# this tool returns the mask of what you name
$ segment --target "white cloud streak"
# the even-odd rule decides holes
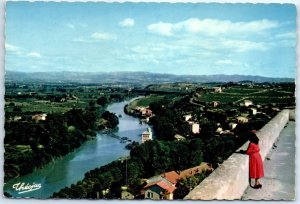
[[[222,34],[225,35],[238,34],[257,33],[265,31],[269,29],[275,28],[279,26],[279,25],[276,21],[272,21],[265,19],[260,20],[256,21],[244,22],[234,22],[226,20],[206,19],[191,18],[177,23],[172,23],[160,22],[151,24],[147,26],[149,32],[165,36],[172,36],[179,33],[199,34],[203,34],[209,36],[214,36]]]
[[[240,40],[222,40],[220,43],[220,44],[222,48],[231,50],[237,52],[245,52],[249,51],[256,50],[264,51],[268,49],[268,47],[265,43],[261,42],[246,41]],[[216,46],[218,46],[217,44]]]
[[[174,28],[177,26],[170,23],[159,22],[157,23],[148,25],[147,27],[148,31],[152,32],[153,33],[165,36],[171,36],[175,33],[172,32],[174,32]]]
[[[40,53],[36,52],[31,52],[27,54],[28,57],[39,58],[41,58],[42,57]]]
[[[119,25],[122,27],[131,27],[135,25],[135,20],[131,18],[125,18],[127,19],[123,19],[123,20],[119,22]]]
[[[281,33],[276,35],[276,38],[281,39],[292,39],[296,38],[296,32],[288,32],[284,33]]]
[[[16,52],[14,53],[19,52],[21,51],[21,48],[17,46],[11,44],[5,43],[5,47],[6,51],[12,52]]]
[[[92,39],[104,41],[109,40],[115,40],[116,38],[117,37],[113,34],[109,33],[98,32],[96,32],[92,34],[91,37]]]
[[[237,63],[232,62],[234,61],[227,59],[223,59],[225,60],[219,60],[215,62],[215,64],[220,65],[233,65]]]

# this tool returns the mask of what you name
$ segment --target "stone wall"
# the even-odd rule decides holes
[[[184,199],[187,200],[229,200],[240,199],[249,184],[249,156],[244,154],[234,153],[225,161],[213,172],[188,194]],[[279,113],[268,123],[261,129],[257,131],[257,135],[261,141],[259,143],[263,160],[265,159],[267,154],[271,149],[276,141],[281,131],[284,127],[290,118],[294,117],[292,113],[288,110],[284,110]],[[239,150],[246,150],[249,144],[247,141]]]
[[[291,110],[289,110],[289,120],[294,121],[296,120],[295,109]]]

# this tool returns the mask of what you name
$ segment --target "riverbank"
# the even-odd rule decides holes
[[[86,141],[91,137],[96,137],[96,131],[95,126],[96,118],[95,113],[90,111],[79,109],[73,109],[63,114],[48,114],[47,119],[32,123],[30,120],[20,122],[18,121],[10,122],[6,123],[5,150],[4,156],[5,160],[4,167],[5,176],[4,178],[6,183],[10,179],[28,174],[32,172],[36,169],[42,168],[46,164],[56,158],[66,155],[82,145]]]
[[[44,165],[57,158],[64,156],[78,148],[86,141],[92,138],[95,138],[97,131],[105,129],[114,129],[119,123],[118,118],[115,114],[105,111],[109,102],[108,100],[107,103],[102,106],[95,106],[92,102],[89,107],[81,108],[73,108],[66,112],[37,114],[31,117],[28,117],[28,113],[19,113],[19,118],[23,118],[25,119],[11,121],[7,119],[5,124],[6,134],[4,142],[5,144],[5,151],[4,156],[5,160],[4,167],[5,175],[4,180],[6,181],[10,179],[25,175],[43,167]],[[65,143],[60,143],[62,139]],[[34,123],[32,120],[34,118]]]
[[[114,134],[121,138],[126,136],[129,140],[136,141],[140,141],[140,134],[149,126],[146,124],[140,124],[138,119],[125,114],[123,110],[124,106],[130,101],[124,101],[111,104],[107,106],[106,110],[121,116],[119,119],[119,124],[117,128],[112,131],[107,132],[103,131],[97,132],[97,136],[92,140],[88,140],[74,151],[49,163],[42,168],[38,169],[31,173],[21,177],[9,180],[4,187],[4,191],[15,197],[49,198],[53,194],[66,186],[70,186],[73,184],[84,178],[85,173],[91,170],[109,163],[122,157],[125,157],[129,155],[129,151],[125,149],[126,143],[122,143],[118,138],[113,137]],[[23,194],[19,194],[12,187],[14,183],[41,183],[41,189]]]

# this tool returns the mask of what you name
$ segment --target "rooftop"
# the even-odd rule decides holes
[[[180,178],[180,177],[175,171],[171,171],[163,174],[160,175],[165,178],[166,178],[166,179],[174,184],[178,183],[177,182]]]
[[[145,189],[146,189],[155,185],[156,185],[162,188],[163,189],[164,189],[169,193],[171,193],[177,188],[174,186],[166,180],[164,179],[156,181],[155,182],[149,183],[144,187],[142,188]]]
[[[263,189],[255,189],[249,188],[249,183],[248,179],[249,175],[249,156],[239,151],[242,150],[246,150],[248,146],[248,141],[235,153],[234,153],[196,187],[183,199],[188,200],[211,200],[215,199],[220,200],[295,200],[295,110],[284,109],[279,113],[261,129],[256,132],[256,133],[260,140],[260,153],[264,161],[265,173],[265,177],[260,180],[263,185]]]

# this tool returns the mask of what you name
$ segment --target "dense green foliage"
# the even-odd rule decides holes
[[[174,199],[182,199],[193,189],[198,185],[208,176],[210,172],[206,171],[208,172],[203,172],[195,175],[191,177],[184,178],[178,181],[177,185],[176,183],[176,188],[174,192]]]
[[[199,101],[206,102],[218,101],[222,103],[239,102],[241,101],[241,98],[251,100],[255,103],[264,104],[272,103],[287,104],[295,104],[295,94],[294,96],[295,89],[294,84],[287,84],[281,83],[283,84],[273,85],[269,84],[265,86],[259,85],[249,87],[245,86],[237,85],[226,87],[222,93],[218,93],[208,92],[201,94],[198,98]]]
[[[145,106],[143,107],[149,106],[150,103],[157,102],[161,101],[164,97],[163,95],[150,95],[145,97],[144,97],[136,100],[132,102],[131,106],[135,107],[136,106]]]
[[[142,178],[147,178],[165,172],[174,170],[178,171],[198,165],[203,161],[203,147],[201,139],[190,141],[184,141],[180,142],[172,141],[160,141],[156,140],[147,142],[141,145],[136,144],[132,149],[130,153],[130,158],[126,160],[118,161],[113,162],[105,166],[98,168],[86,173],[85,178],[80,182],[75,185],[63,189],[59,192],[54,194],[53,197],[58,198],[97,198],[97,191],[101,199],[102,198],[120,198],[120,194],[121,190],[120,187],[127,184],[129,187],[129,191],[136,196],[138,196],[143,185]],[[102,191],[108,189],[109,194],[106,194]],[[126,179],[126,165],[127,167],[127,182]]]
[[[129,158],[121,161],[115,161],[107,165],[92,170],[86,174],[84,179],[76,184],[65,188],[59,192],[53,194],[53,198],[98,198],[104,198],[115,199],[120,198],[121,190],[121,186],[128,185],[128,190],[138,198],[140,195],[140,191],[144,185],[142,179],[151,177],[169,171],[180,171],[198,165],[203,161],[208,161],[213,163],[220,162],[228,157],[232,152],[233,141],[229,138],[214,138],[204,141],[198,138],[193,140],[181,141],[157,141],[159,140],[148,141],[140,145],[136,143],[132,146]],[[195,178],[191,178],[196,186],[207,174],[198,174]],[[179,183],[179,191],[183,188],[185,188],[185,184]],[[127,177],[126,174],[126,165],[127,167]],[[180,196],[180,192],[179,193],[178,199]]]
[[[293,89],[290,85],[275,87],[271,86],[267,89],[260,87],[243,86],[228,83],[224,93],[215,93],[211,90],[200,87],[196,89],[197,85],[191,87],[195,92],[186,92],[188,95],[152,95],[135,102],[135,106],[140,105],[149,106],[155,116],[150,118],[150,122],[153,126],[155,140],[146,142],[140,145],[135,141],[126,147],[130,150],[130,157],[116,161],[86,173],[84,179],[73,185],[53,194],[54,198],[120,198],[121,192],[121,186],[128,185],[128,191],[139,198],[141,189],[144,185],[143,179],[169,171],[179,171],[198,165],[203,161],[210,163],[215,168],[247,141],[247,131],[259,129],[277,114],[276,105],[271,104],[277,102],[283,107],[287,105],[293,105]],[[111,101],[116,101],[124,99],[124,93],[109,93],[97,95],[106,89],[90,90],[87,96],[85,88],[75,89],[77,95],[85,97],[84,108],[79,109],[75,108],[67,109],[64,114],[48,114],[47,120],[34,123],[27,120],[21,122],[17,121],[6,122],[5,127],[7,131],[5,141],[5,179],[31,172],[33,168],[38,167],[46,163],[54,156],[64,155],[78,146],[87,139],[89,135],[93,135],[95,129],[112,128],[116,127],[119,122],[116,115],[107,111],[103,112],[106,105]],[[175,198],[181,199],[195,186],[201,182],[207,175],[203,173],[180,181],[175,192]],[[17,102],[11,102],[6,106],[6,110],[11,110],[12,116],[18,115],[27,107],[25,98]],[[246,99],[251,99],[255,103],[263,101],[264,106],[259,108],[260,113],[251,114],[249,107],[239,105]],[[200,125],[201,129],[200,133],[192,133],[188,121],[183,118],[187,114],[191,114],[192,120]],[[55,90],[60,93],[60,97],[53,99],[50,104],[60,104],[62,98],[67,97],[68,89],[59,88]],[[236,122],[236,117],[243,114],[249,118],[249,122],[244,124]],[[175,141],[174,134],[180,134],[186,138],[181,141]],[[231,134],[222,134],[216,131],[219,126]],[[229,125],[232,121],[238,123],[232,130]],[[216,108],[210,103],[214,101],[220,101]],[[32,168],[25,164],[29,161],[34,161]],[[166,89],[173,85],[168,84],[161,88]],[[175,89],[182,90],[182,86]],[[77,100],[78,106],[82,106]]]
[[[78,109],[73,109],[64,114],[47,114],[47,120],[36,122],[32,121],[16,122],[5,122],[6,135],[4,140],[5,146],[5,162],[4,166],[5,174],[5,179],[11,178],[29,173],[35,168],[40,167],[50,161],[52,157],[64,155],[78,147],[91,136],[95,136],[94,126],[96,118],[95,113]]]
[[[103,107],[108,103],[108,99],[104,96],[102,96],[97,99],[97,104],[102,106]]]
[[[96,86],[89,85],[52,83],[48,84],[30,83],[7,83],[5,97],[6,102],[5,109],[5,152],[4,156],[5,160],[4,166],[5,172],[5,180],[24,175],[31,172],[36,168],[40,168],[56,157],[65,155],[79,146],[88,139],[95,136],[95,131],[100,129],[109,128],[115,128],[118,124],[118,117],[111,113],[107,112],[103,112],[108,104],[112,102],[123,100],[130,95],[121,88],[99,88]],[[42,113],[46,115],[46,119],[34,119],[34,116]]]
[[[110,111],[105,111],[101,116],[101,118],[106,119],[104,120],[108,121],[107,126],[109,128],[115,128],[119,123],[118,117],[113,113],[108,112]]]

